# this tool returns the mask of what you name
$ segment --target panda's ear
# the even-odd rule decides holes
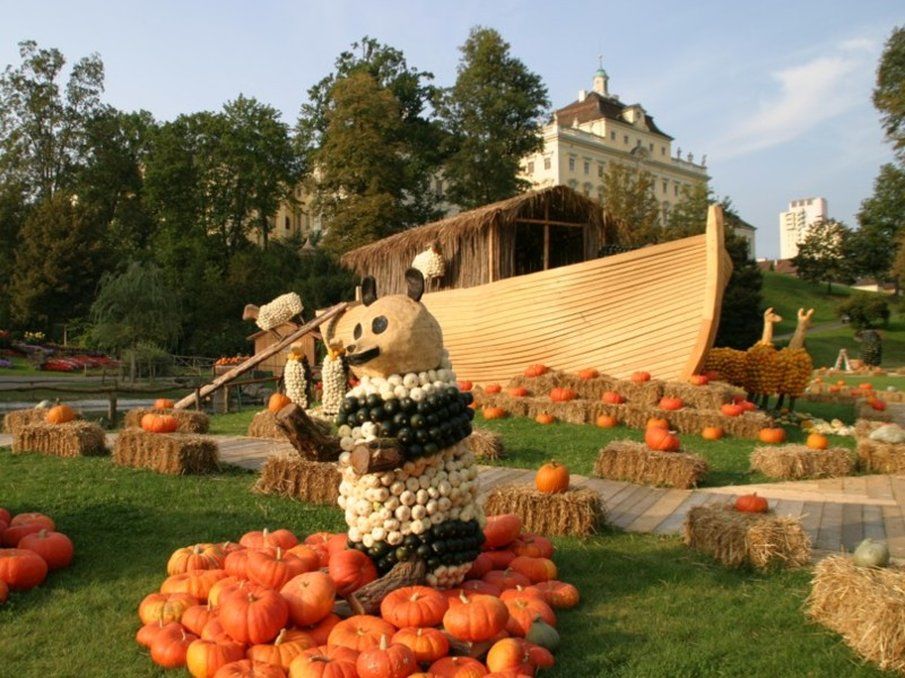
[[[418,269],[410,268],[405,272],[405,276],[407,283],[407,295],[416,302],[420,300],[424,292],[424,278],[422,273]]]
[[[377,300],[376,279],[372,276],[366,276],[361,280],[362,301],[365,306],[369,306]]]

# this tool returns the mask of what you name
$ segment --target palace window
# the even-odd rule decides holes
[[[586,182],[584,185],[584,193],[586,196],[590,196],[592,188],[591,184]]]
[[[285,230],[289,230],[290,228],[290,217],[285,215],[284,220],[284,224]]]
[[[674,195],[677,196],[679,195],[679,184],[677,183],[675,184],[674,185]]]
[[[544,169],[548,171],[551,167],[551,160],[549,157],[545,157],[544,160]]]
[[[649,143],[649,150],[652,154],[654,150],[654,145],[651,141],[651,143]]]
[[[583,164],[583,168],[584,172],[585,175],[589,175],[590,171],[590,162],[586,160],[585,160]]]
[[[569,159],[569,171],[575,172],[575,158],[571,157]]]
[[[529,174],[533,174],[534,172],[534,163],[533,161],[529,161],[527,165],[527,173]]]
[[[611,140],[615,141],[616,139],[616,133],[615,131],[611,131],[610,136]]]
[[[666,148],[665,146],[661,146],[661,156],[665,156],[666,154]]]
[[[603,177],[604,175],[604,165],[603,163],[599,163],[597,168],[598,170],[598,177]]]
[[[663,179],[662,184],[662,189],[664,194],[668,192],[668,181]]]
[[[624,135],[624,144],[628,145],[629,143],[629,137],[628,135]]]

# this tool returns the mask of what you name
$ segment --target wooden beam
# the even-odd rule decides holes
[[[585,228],[588,224],[576,222],[565,222],[556,220],[525,218],[520,217],[515,219],[515,223],[523,223],[545,225],[550,225]]]
[[[348,306],[348,302],[341,302],[277,342],[261,352],[256,354],[201,388],[195,393],[185,397],[175,404],[175,409],[182,409],[192,405],[198,399],[205,397],[224,385],[258,365],[327,321],[343,312]]]

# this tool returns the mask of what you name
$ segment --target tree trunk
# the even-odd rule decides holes
[[[313,421],[309,418],[303,409],[293,402],[279,411],[276,416],[276,425],[286,436],[289,441],[302,457],[310,461],[317,461],[321,462],[336,461],[342,451],[338,439],[328,435]]]

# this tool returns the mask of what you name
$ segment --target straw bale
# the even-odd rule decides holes
[[[855,401],[855,414],[856,418],[884,422],[889,422],[893,420],[892,412],[885,410],[881,411],[874,409],[866,399],[859,399]]]
[[[758,411],[745,412],[738,417],[729,417],[716,410],[696,410],[688,408],[671,411],[654,408],[642,409],[630,407],[627,414],[626,424],[634,428],[644,428],[649,418],[665,418],[669,423],[671,428],[681,433],[700,434],[703,428],[709,426],[721,426],[728,435],[741,438],[756,439],[761,429],[772,426],[774,420],[769,415]]]
[[[893,444],[872,440],[866,437],[859,437],[857,441],[857,453],[859,460],[859,465],[862,470],[869,473],[900,474],[905,473],[905,444]]]
[[[255,414],[250,424],[246,435],[250,437],[285,440],[285,435],[276,425],[276,419],[275,414],[266,409]]]
[[[724,404],[731,403],[734,395],[742,392],[728,384],[720,382],[714,382],[701,386],[678,382],[666,382],[663,387],[663,396],[681,398],[686,406],[700,410],[718,410]]]
[[[296,452],[270,455],[262,467],[260,476],[254,487],[255,491],[265,494],[277,495],[313,504],[326,505],[335,505],[338,499],[341,476],[336,464],[332,462],[316,462],[302,459]]]
[[[43,408],[31,408],[27,409],[15,410],[6,413],[3,418],[2,431],[4,433],[16,434],[21,427],[27,424],[43,422],[48,410]]]
[[[18,428],[13,438],[12,453],[36,452],[47,455],[66,457],[89,456],[99,456],[108,454],[105,444],[105,434],[103,429],[95,423],[79,420],[75,420],[62,424],[50,424],[40,421],[24,425]]]
[[[811,591],[806,602],[807,614],[819,623],[838,633],[852,649],[866,659],[876,663],[881,669],[905,673],[905,569],[900,567],[878,568],[856,566],[848,556],[832,555],[821,560],[815,567]]]
[[[544,374],[534,377],[530,377],[523,375],[518,375],[512,378],[507,384],[503,385],[503,391],[505,394],[506,389],[522,387],[528,390],[531,395],[543,395],[548,394],[552,388],[566,386],[564,382],[568,380],[569,375],[563,371],[551,370]]]
[[[657,380],[653,380],[645,382],[637,383],[630,380],[618,380],[613,383],[612,390],[625,397],[629,404],[634,407],[652,407],[656,405],[663,396],[664,382]]]
[[[857,419],[855,423],[855,438],[866,438],[875,430],[885,424],[882,422],[866,419]]]
[[[523,485],[506,485],[494,489],[487,496],[484,507],[485,514],[490,515],[513,513],[519,516],[526,531],[547,535],[587,536],[594,533],[604,524],[605,518],[604,506],[599,494],[590,488],[571,488],[565,492],[556,494],[544,494],[531,487]]]
[[[609,404],[598,401],[590,404],[588,408],[588,419],[587,423],[591,424],[595,424],[598,417],[605,414],[615,417],[619,423],[625,423],[628,416],[629,408],[628,404]]]
[[[551,414],[559,421],[576,424],[588,424],[591,419],[590,413],[595,403],[585,400],[576,400],[564,402],[554,402],[548,397],[524,399],[527,405],[527,416],[534,418],[543,413]]]
[[[218,446],[213,439],[198,435],[179,433],[164,434],[147,432],[139,428],[128,428],[119,432],[113,454],[113,460],[116,465],[148,469],[160,473],[178,475],[183,474],[195,474],[213,472],[219,470],[219,457]]]
[[[788,517],[777,517],[771,513],[761,514],[739,512],[728,504],[715,506],[696,506],[688,512],[684,526],[684,538],[686,545],[708,554],[726,566],[734,568],[746,565],[761,569],[768,569],[776,567],[798,567],[808,565],[810,557],[810,539],[798,520]]]
[[[760,446],[755,447],[750,456],[751,469],[760,471],[765,475],[772,478],[794,480],[809,478],[831,478],[851,475],[855,471],[854,454],[846,448],[837,447],[824,450],[814,450],[803,445],[789,444],[775,447]]]
[[[127,412],[124,423],[125,428],[140,428],[142,417],[146,414],[164,414],[174,416],[177,420],[177,433],[192,433],[203,434],[208,432],[210,420],[207,414],[199,411],[179,409],[141,408],[135,408]]]
[[[492,431],[481,428],[474,428],[470,436],[466,438],[465,443],[469,450],[479,459],[493,460],[501,458],[505,456],[505,452],[502,439],[500,435]]]
[[[645,444],[627,440],[611,442],[600,451],[594,466],[594,475],[606,479],[626,481],[646,485],[672,487],[682,489],[695,487],[708,471],[709,467],[705,459],[693,453],[652,451]]]

